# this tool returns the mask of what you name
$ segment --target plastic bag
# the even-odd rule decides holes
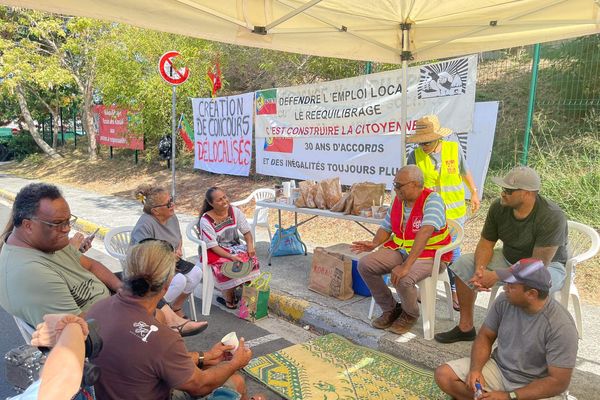
[[[272,256],[300,255],[305,253],[303,245],[296,227],[294,226],[285,229],[276,225],[277,229],[271,241],[270,252]]]

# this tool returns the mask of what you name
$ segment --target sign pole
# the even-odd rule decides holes
[[[172,125],[171,148],[171,160],[170,158],[172,173],[172,187],[171,194],[174,199],[176,196],[176,180],[175,171],[177,127],[176,118],[176,86],[185,82],[189,76],[189,69],[185,67],[178,69],[174,67],[174,59],[180,56],[180,53],[176,51],[169,51],[161,56],[159,60],[158,67],[159,73],[164,80],[172,86]]]
[[[176,185],[175,167],[176,147],[176,85],[172,85],[172,142],[171,157],[172,179],[172,191],[171,195],[173,199],[175,199],[176,193],[175,185]]]

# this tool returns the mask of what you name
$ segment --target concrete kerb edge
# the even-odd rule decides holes
[[[270,294],[269,303],[269,312],[270,312],[295,324],[303,327],[307,327],[321,334],[335,333],[347,338],[358,344],[372,348],[378,348],[378,342],[385,331],[375,331],[369,327],[365,328],[358,326],[354,318],[341,315],[335,310],[314,304],[306,300],[294,297],[290,295],[272,290]]]
[[[99,228],[99,232],[95,235],[103,239],[110,229],[106,227],[84,219],[79,217],[76,222],[75,227],[80,231],[84,233],[89,234],[93,233],[95,230]],[[14,202],[16,194],[6,190],[0,188],[0,197],[1,197],[11,202]]]

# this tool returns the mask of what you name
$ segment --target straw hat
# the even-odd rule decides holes
[[[415,134],[406,137],[406,143],[421,143],[434,141],[450,135],[453,131],[448,128],[441,127],[438,117],[435,115],[426,115],[416,121]]]
[[[221,269],[221,273],[225,276],[233,279],[242,278],[248,275],[253,270],[253,265],[251,261],[244,262],[226,262],[222,264]]]

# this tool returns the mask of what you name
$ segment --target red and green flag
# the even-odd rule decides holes
[[[277,89],[268,89],[266,90],[261,90],[256,92],[256,102],[255,100],[256,108],[256,115],[270,115],[277,114]]]
[[[185,144],[185,147],[190,151],[194,151],[194,132],[189,125],[183,114],[181,115],[178,128],[179,134]]]

